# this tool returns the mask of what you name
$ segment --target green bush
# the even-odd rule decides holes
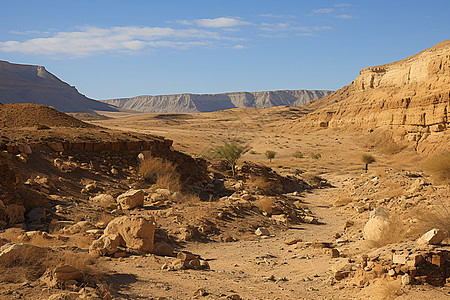
[[[365,164],[365,170],[367,173],[368,169],[368,165],[375,162],[376,161],[374,157],[373,156],[368,154],[364,154],[362,157],[362,160]]]
[[[292,157],[297,158],[303,158],[303,154],[299,151],[297,151],[293,153],[292,156]]]
[[[236,163],[240,157],[251,149],[249,146],[240,146],[233,142],[229,143],[226,143],[222,146],[218,146],[212,149],[211,151],[211,155],[215,157],[225,159],[229,165],[231,167],[233,176],[235,176]]]
[[[274,157],[275,159],[276,153],[276,152],[269,150],[268,149],[265,153],[265,156],[269,159],[270,163]]]
[[[317,159],[321,158],[321,154],[319,153],[311,153],[311,156],[312,158],[317,160]]]

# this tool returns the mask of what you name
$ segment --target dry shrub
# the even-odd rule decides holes
[[[153,188],[161,188],[168,189],[173,192],[179,191],[181,190],[180,175],[177,171],[175,165],[171,162],[161,158],[154,157],[150,157],[142,161],[139,167],[139,172],[143,177],[146,180],[154,184]]]
[[[366,240],[366,245],[370,248],[379,248],[389,244],[398,243],[406,241],[408,234],[409,230],[409,226],[408,226],[403,222],[401,217],[396,215],[391,215],[389,218],[389,225],[384,227],[382,231],[381,238],[377,240]]]
[[[94,272],[87,266],[93,263],[92,258],[84,253],[67,250],[55,250],[47,249],[46,251],[40,252],[29,251],[11,261],[0,263],[0,282],[18,283],[26,281],[34,281],[41,277],[47,269],[62,265],[72,265],[86,274]]]
[[[429,210],[422,208],[417,208],[413,213],[417,221],[412,230],[412,232],[415,236],[413,237],[417,238],[426,232],[434,228],[440,229],[450,233],[450,212],[449,205],[450,199],[445,199],[435,205]]]
[[[401,296],[404,292],[402,288],[402,284],[400,279],[392,281],[386,281],[380,284],[379,289],[379,293],[380,299],[384,299],[389,300],[395,299],[399,296]]]
[[[272,214],[274,201],[272,198],[267,197],[263,197],[253,202],[254,205],[260,210],[267,213],[268,214]]]
[[[268,180],[264,177],[260,176],[251,175],[249,180],[246,183],[250,186],[255,187],[261,190],[265,193],[270,195],[282,193],[283,189],[281,185],[276,182]]]
[[[425,170],[429,172],[432,176],[435,181],[446,184],[450,183],[450,152],[445,152],[431,158],[425,162],[424,166]]]

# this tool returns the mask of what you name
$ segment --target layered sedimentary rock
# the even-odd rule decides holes
[[[105,100],[105,102],[122,108],[134,110],[142,112],[167,113],[186,113],[209,112],[240,107],[271,107],[284,105],[295,106],[303,105],[312,100],[321,98],[332,93],[332,91],[322,90],[282,90],[280,91],[248,92],[236,92],[217,94],[182,94],[149,96],[139,96],[131,98],[126,98]]]
[[[99,101],[88,98],[77,91],[76,88],[62,81],[46,70],[44,66],[14,64],[4,61],[0,61],[0,103],[30,103],[41,104],[53,107],[63,112],[92,112],[96,110],[107,111],[118,111],[118,108]]]
[[[394,131],[397,136],[417,143],[416,150],[421,151],[420,142],[426,139],[435,147],[442,148],[449,143],[448,139],[450,91],[450,40],[447,40],[408,58],[388,64],[366,68],[360,71],[360,75],[349,85],[322,99],[311,105],[317,109],[300,122],[301,126],[309,126],[339,128],[358,128],[372,130],[379,128],[384,128]],[[426,146],[430,148],[430,143]]]

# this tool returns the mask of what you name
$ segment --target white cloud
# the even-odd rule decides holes
[[[310,36],[314,34],[314,32],[332,29],[332,27],[328,26],[298,26],[292,23],[288,22],[282,23],[262,23],[260,30],[268,32],[296,32],[295,36]],[[287,37],[286,33],[281,35],[276,35],[276,37]],[[260,36],[273,37],[273,35],[269,34],[270,35],[264,34]]]
[[[334,8],[323,8],[321,9],[315,9],[314,8],[313,13],[318,14],[323,14],[332,13],[334,10]]]
[[[350,7],[351,5],[352,4],[345,3],[342,3],[333,5],[335,7]]]
[[[283,18],[287,19],[287,18],[291,19],[296,17],[293,15],[276,15],[268,13],[267,14],[263,14],[259,15],[262,17],[271,18],[279,18],[279,19]]]
[[[236,45],[231,48],[235,49],[240,50],[242,49],[245,49],[246,47],[242,45]]]
[[[342,14],[337,16],[338,18],[347,19],[352,19],[353,17],[353,16],[346,14]]]
[[[48,37],[44,37],[34,38],[23,41],[10,41],[0,42],[0,51],[7,52],[19,52],[29,54],[59,55],[73,57],[82,57],[107,52],[134,52],[147,50],[151,48],[164,47],[170,47],[184,49],[195,46],[209,45],[212,40],[219,40],[223,38],[217,33],[210,31],[195,29],[178,29],[155,27],[121,27],[103,28],[84,26],[75,31],[67,32],[58,32]]]
[[[200,27],[211,28],[226,28],[246,25],[250,25],[251,23],[244,21],[241,20],[237,18],[221,17],[217,18],[207,19],[196,19],[191,21],[187,20],[182,20],[176,21],[179,23],[183,25],[195,25]]]

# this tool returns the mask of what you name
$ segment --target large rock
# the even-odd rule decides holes
[[[94,204],[104,208],[112,209],[116,208],[117,205],[115,200],[113,196],[111,195],[105,194],[101,194],[91,198],[91,200]]]
[[[117,197],[117,201],[120,205],[122,209],[132,209],[136,207],[142,207],[144,203],[144,192],[141,190],[130,190],[125,193],[124,193]]]
[[[382,238],[384,229],[387,229],[390,223],[389,218],[389,214],[383,207],[379,207],[372,211],[370,218],[367,222],[363,230],[363,235],[366,240],[374,241],[378,241]]]
[[[130,249],[142,252],[152,252],[154,248],[154,242],[155,222],[153,218],[147,219],[142,217],[132,216],[123,216],[115,219],[110,222],[106,228],[104,232],[105,235],[111,234],[112,235],[116,234],[121,236],[123,240],[121,245]]]
[[[47,254],[48,250],[47,248],[35,246],[34,245],[19,243],[10,243],[4,245],[0,247],[0,264],[10,263],[16,260],[21,259],[33,257],[43,257]]]
[[[440,244],[447,236],[446,232],[440,229],[435,228],[427,232],[420,237],[417,242],[420,244],[423,244],[436,245]]]
[[[91,245],[89,249],[89,253],[98,256],[111,255],[115,253],[118,249],[118,245],[119,246],[124,243],[122,236],[121,236],[117,234],[104,234],[98,239],[94,241]]]

